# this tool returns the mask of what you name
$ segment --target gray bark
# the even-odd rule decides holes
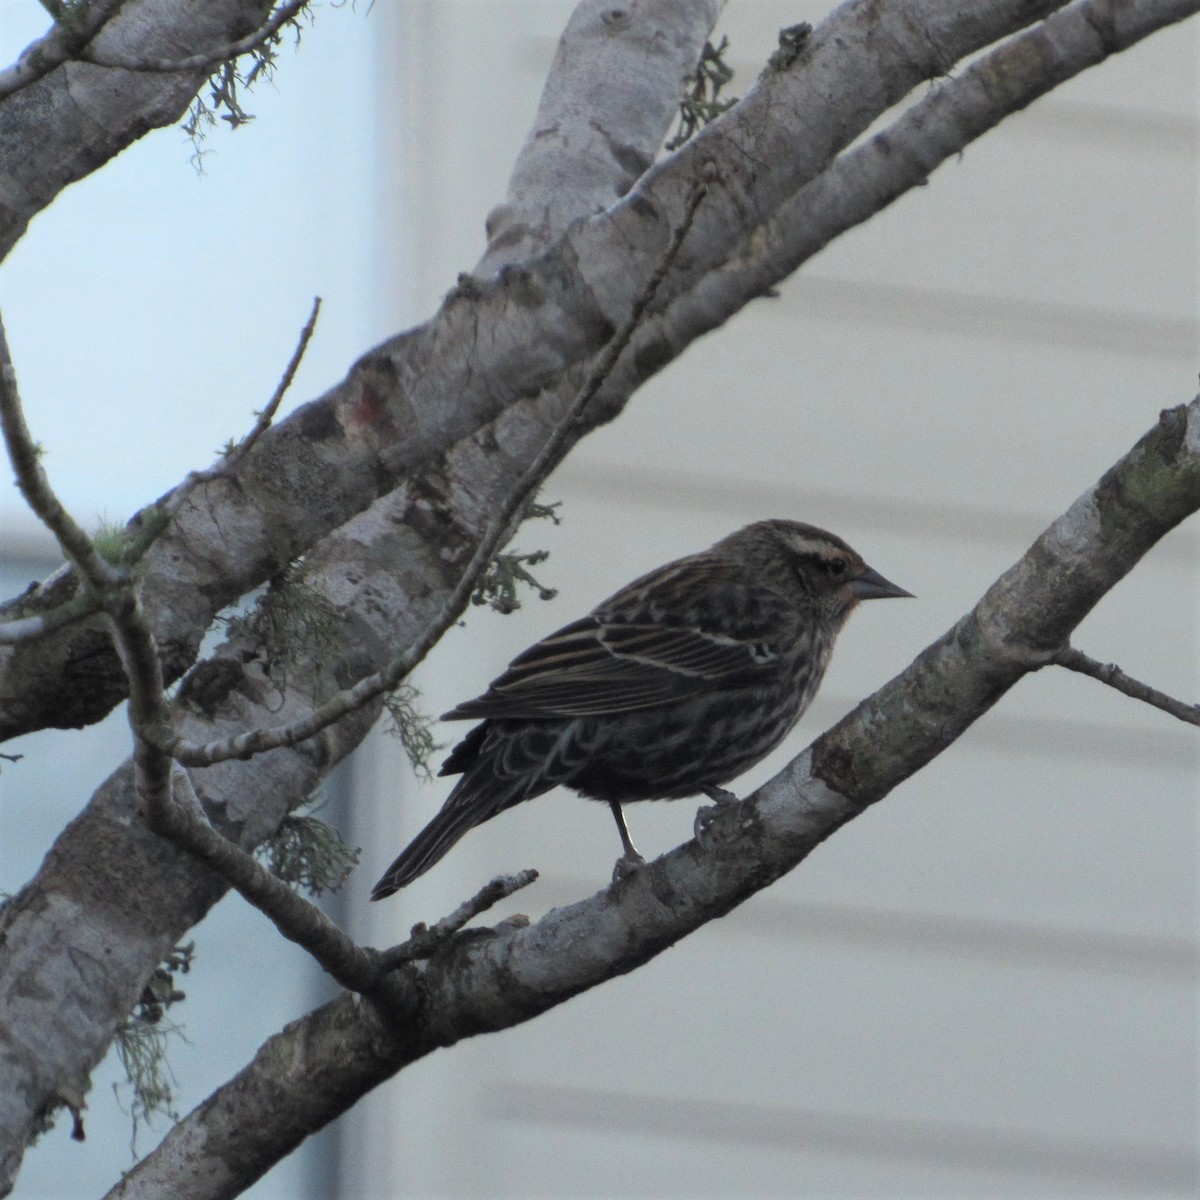
[[[87,176],[152,129],[178,122],[210,72],[207,68],[179,73],[147,73],[95,66],[85,62],[70,60],[5,96],[0,103],[0,258],[4,257],[23,234],[30,219],[49,204],[68,185]],[[270,0],[207,0],[202,5],[184,0],[124,0],[90,44],[98,51],[127,58],[179,59],[188,54],[220,48],[255,29],[271,6]]]
[[[189,1179],[189,1200],[220,1200],[237,1195],[306,1136],[336,1117],[371,1088],[434,1049],[525,1021],[590,987],[641,965],[699,926],[719,917],[799,864],[817,845],[947,748],[1023,676],[1048,664],[1079,622],[1161,537],[1200,507],[1200,404],[1164,412],[1159,424],[1043,534],[1022,558],[993,584],[979,603],[910,665],[740,805],[724,811],[704,842],[690,841],[623,881],[584,901],[552,911],[532,926],[463,934],[427,962],[402,967],[383,996],[367,1002],[346,993],[270,1038],[247,1067],[174,1127],[162,1144],[111,1191],[107,1200],[158,1200]]]
[[[540,448],[555,417],[534,400],[518,405],[506,425],[485,438],[459,440],[479,423],[444,421],[426,437],[412,405],[402,430],[378,410],[371,382],[383,370],[392,402],[405,399],[390,368],[369,360],[328,403],[318,401],[266,437],[235,479],[201,485],[147,562],[145,596],[172,676],[189,663],[216,610],[307,548],[305,584],[336,609],[342,621],[334,643],[289,666],[286,686],[265,674],[259,648],[235,637],[185,681],[173,714],[191,740],[204,741],[298,717],[313,701],[378,668],[418,633],[432,617],[495,505]],[[134,795],[132,766],[126,763],[98,792],[79,819],[64,831],[42,870],[0,913],[0,1055],[5,1083],[0,1092],[0,1195],[9,1190],[29,1138],[55,1107],[77,1102],[153,967],[225,891],[223,883],[146,828]],[[194,773],[196,789],[215,824],[247,849],[259,843],[364,736],[379,711],[375,704],[304,745]],[[91,687],[85,690],[70,667],[43,699],[68,705],[68,725],[77,723],[80,702],[100,713],[120,697],[115,654],[99,621],[68,628],[61,643],[68,664],[87,664]],[[680,9],[672,35],[678,66],[660,76],[659,129],[642,131],[641,153],[652,157],[668,127],[687,53],[696,58],[716,10],[649,3],[643,15],[649,23]],[[414,447],[434,465],[423,478],[379,497],[383,457]],[[470,305],[464,305],[450,323],[459,330],[454,371],[471,374],[470,339],[460,336]],[[72,593],[72,580],[60,574],[27,609]],[[592,212],[601,174],[592,172],[575,200]],[[45,664],[51,641],[16,648]],[[621,27],[627,54],[640,59],[644,48]],[[613,158],[608,169],[610,191],[628,168]],[[420,379],[419,358],[405,363],[411,387]],[[431,390],[430,412],[452,415]],[[428,335],[422,353],[438,355],[437,337]],[[62,997],[54,1014],[43,1004],[46,994]],[[679,45],[680,28],[689,30],[691,49]],[[341,496],[330,485],[339,479],[349,485]],[[613,127],[625,103],[617,96]]]
[[[950,63],[1062,6],[1054,0],[992,0],[965,8],[932,0],[897,0],[885,8],[858,0],[838,10],[785,69],[769,68],[743,102],[649,172],[622,201],[569,227],[539,230],[555,247],[544,256],[456,290],[433,320],[370,351],[339,385],[268,432],[233,476],[207,486],[149,557],[146,597],[169,681],[187,669],[215,613],[270,577],[326,534],[407,479],[436,475],[450,448],[483,431],[496,442],[522,439],[529,419],[520,402],[564,385],[573,391],[580,371],[621,323],[682,213],[692,186],[710,163],[720,181],[699,216],[687,249],[661,290],[662,304],[691,289],[740,250],[743,239],[828,165],[833,156],[919,83],[945,75]],[[0,649],[0,739],[46,726],[76,727],[101,719],[125,694],[123,675],[101,626],[84,622],[42,641]],[[70,595],[70,581],[59,579],[0,618],[42,611]],[[654,345],[638,361],[657,370],[687,345]],[[612,190],[626,186],[626,155],[605,159]],[[694,45],[703,44],[706,11],[687,5]],[[595,420],[614,417],[627,397],[611,389]],[[577,200],[589,214],[602,190],[592,175]],[[620,42],[639,58],[639,42],[621,25]],[[657,147],[658,139],[623,142],[649,156]],[[597,123],[611,132],[617,123],[598,111]],[[557,62],[565,71],[580,58],[565,54]],[[501,265],[495,246],[486,259],[492,269]],[[614,103],[607,89],[591,102]],[[90,687],[74,686],[83,671]]]
[[[307,582],[344,614],[335,642],[278,688],[235,642],[191,675],[175,713],[193,741],[288,719],[318,697],[373,670],[409,643],[449,589],[491,512],[541,446],[596,352],[625,314],[662,249],[703,166],[711,163],[718,177],[658,309],[592,412],[591,423],[614,416],[637,384],[795,265],[813,241],[806,218],[820,215],[826,236],[878,209],[963,143],[1061,78],[1056,33],[1032,55],[1024,90],[964,72],[981,92],[951,80],[897,123],[905,152],[891,164],[879,138],[836,161],[833,156],[918,82],[943,76],[952,63],[1058,8],[1080,42],[1075,71],[1195,8],[1176,3],[854,2],[839,9],[790,63],[769,70],[744,102],[628,189],[632,164],[655,155],[678,87],[678,65],[695,58],[710,26],[712,6],[663,2],[622,5],[646,26],[609,33],[608,51],[640,62],[652,22],[673,20],[636,115],[608,91],[589,96],[600,142],[563,141],[559,174],[533,138],[517,165],[508,205],[494,216],[484,280],[467,282],[426,325],[385,343],[354,365],[345,381],[267,434],[234,476],[202,487],[148,559],[145,598],[170,678],[187,670],[214,613],[306,551]],[[429,1048],[526,1017],[641,960],[791,867],[818,841],[942,747],[952,711],[977,716],[1052,645],[1187,507],[1167,498],[1134,542],[1090,500],[1037,546],[1015,575],[860,717],[870,741],[843,725],[813,747],[817,776],[802,786],[803,763],[755,799],[751,827],[709,853],[688,845],[567,925],[551,923],[458,950],[435,970],[406,969],[397,985],[436,1001],[423,1026],[403,1031],[347,1000],[289,1028],[267,1058],[310,1038],[308,1069],[329,1072],[331,1105],[281,1113],[278,1124],[241,1132],[246,1163],[204,1123],[184,1125],[168,1144],[219,1163],[223,1188],[254,1175],[373,1084]],[[31,1133],[48,1112],[86,1091],[89,1075],[158,959],[219,896],[223,886],[145,829],[123,768],[61,836],[45,866],[0,917],[0,1193],[12,1181]],[[0,731],[96,721],[125,693],[120,669],[101,625],[81,622],[50,638],[0,651]],[[196,773],[196,787],[215,821],[246,847],[257,843],[361,737],[374,713],[364,712],[297,748]],[[537,120],[551,127],[559,95],[564,129],[579,125],[583,56],[565,48]],[[58,152],[37,207],[70,179],[57,162],[83,163],[92,144],[67,120]],[[1185,430],[1160,434],[1179,475],[1195,486],[1196,407]],[[179,24],[188,5],[131,1],[130,10],[165,13],[181,55],[211,43]],[[13,611],[42,611],[72,594],[71,580],[59,576]],[[152,108],[135,88],[129,127],[102,144],[119,150]],[[227,4],[239,17],[216,41],[243,33],[262,17],[261,6]],[[573,147],[604,143],[598,167],[564,165]],[[346,1056],[343,1075],[318,1052],[336,1032]],[[609,937],[630,919],[639,931],[631,957]],[[1036,587],[1035,566],[1064,587],[1062,602]],[[160,1184],[179,1190],[183,1157],[173,1159]],[[596,8],[588,3],[575,29],[595,37]],[[981,106],[962,129],[955,95]],[[23,91],[0,101],[0,131],[12,102],[30,103]],[[12,144],[0,138],[0,173],[11,170]],[[569,190],[569,203],[555,203],[537,187]],[[502,967],[516,966],[508,990],[496,987]],[[513,256],[537,248],[543,256],[515,266]],[[564,952],[569,934],[586,966]],[[66,96],[74,64],[61,68]],[[61,1010],[38,998],[63,996]]]

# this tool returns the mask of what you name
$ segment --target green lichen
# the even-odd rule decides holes
[[[340,889],[359,860],[362,849],[348,846],[334,827],[315,816],[326,800],[318,795],[307,807],[308,811],[302,811],[286,816],[275,835],[258,848],[257,854],[269,871],[283,882],[314,897]]]
[[[177,976],[189,973],[194,957],[194,942],[176,948],[155,971],[147,982],[132,1012],[115,1034],[116,1051],[125,1073],[133,1096],[128,1110],[132,1123],[130,1148],[135,1157],[137,1137],[142,1126],[149,1126],[155,1117],[161,1115],[177,1121],[173,1088],[177,1082],[169,1065],[167,1053],[171,1037],[183,1037],[181,1027],[165,1019],[166,1010],[187,997],[176,985]],[[120,1103],[120,1085],[114,1085],[114,1091]]]
[[[432,731],[433,720],[416,706],[421,692],[406,681],[384,698],[384,705],[390,717],[389,733],[399,738],[414,772],[419,776],[426,779],[433,778],[429,760],[438,751],[444,748],[444,744],[435,741]]]
[[[679,124],[675,135],[664,144],[667,151],[674,151],[683,145],[701,128],[734,106],[739,100],[735,97],[719,99],[719,93],[733,78],[733,69],[725,62],[724,55],[728,48],[728,38],[724,36],[716,47],[706,41],[695,70],[684,79],[688,90],[680,103]]]

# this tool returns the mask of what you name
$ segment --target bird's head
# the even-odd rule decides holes
[[[720,545],[725,552],[743,563],[750,572],[766,581],[776,590],[796,596],[801,603],[814,604],[831,616],[842,619],[862,599],[911,597],[912,593],[892,583],[867,565],[861,556],[839,537],[815,526],[783,519],[772,519],[751,524],[729,536]]]

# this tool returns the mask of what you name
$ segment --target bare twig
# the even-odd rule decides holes
[[[57,499],[39,462],[41,451],[31,435],[25,420],[3,323],[0,315],[0,425],[19,489],[30,507],[55,536],[64,552],[87,586],[101,593],[124,576],[97,553],[90,539]]]
[[[206,864],[252,905],[267,916],[283,936],[304,948],[341,985],[360,994],[370,994],[378,988],[384,975],[406,962],[429,958],[470,920],[534,881],[538,872],[530,870],[492,880],[474,896],[431,927],[416,925],[408,941],[384,951],[359,946],[321,911],[209,824],[185,770],[175,772],[174,801],[160,810],[158,831]]]
[[[297,344],[271,399],[262,411],[258,413],[255,425],[225,458],[222,467],[227,470],[243,460],[253,446],[270,425],[283,399],[290,387],[314,333],[322,302],[320,296],[314,297],[310,314],[300,333]]]
[[[170,759],[156,745],[170,725],[163,690],[163,679],[157,646],[139,599],[136,584],[126,567],[110,564],[97,551],[92,541],[61,504],[39,462],[39,450],[27,428],[3,324],[0,317],[0,424],[19,488],[31,508],[55,536],[89,594],[107,617],[130,687],[129,722],[135,738],[134,762],[139,790],[152,814],[170,803]],[[145,735],[149,729],[157,731],[154,740]]]
[[[253,730],[205,744],[190,743],[175,734],[160,747],[185,766],[206,766],[231,759],[245,759],[271,749],[295,746],[378,696],[394,689],[437,642],[456,619],[508,531],[509,526],[557,460],[573,428],[612,371],[658,291],[678,253],[713,180],[713,172],[706,167],[703,178],[693,185],[682,217],[654,269],[634,301],[628,317],[600,353],[574,400],[492,519],[458,582],[423,633],[383,670],[359,681],[304,717],[287,725]]]
[[[310,0],[291,0],[276,11],[255,30],[244,37],[213,50],[177,59],[167,58],[147,59],[127,58],[121,55],[90,50],[81,52],[76,56],[92,65],[134,72],[151,73],[187,72],[211,68],[259,48],[276,35],[282,27],[292,20],[306,7]]]
[[[166,497],[136,514],[130,524],[137,524],[140,530],[122,555],[123,562],[131,566],[140,560],[166,528],[196,487],[225,475],[239,465],[272,422],[293,380],[313,335],[321,306],[321,297],[315,297],[309,317],[301,331],[297,344],[269,402],[256,416],[255,423],[249,432],[211,467],[190,472]]]
[[[71,623],[93,614],[97,611],[97,605],[90,595],[82,593],[46,613],[17,618],[0,624],[0,645],[9,645],[46,636]]]
[[[1053,660],[1055,664],[1094,678],[1133,698],[1154,706],[1185,722],[1200,726],[1200,704],[1187,704],[1130,677],[1115,664],[1103,664],[1071,646],[1067,645],[1060,650]]]
[[[207,824],[186,772],[173,772],[171,757],[158,746],[171,728],[157,646],[139,598],[137,582],[128,572],[105,561],[58,500],[38,462],[38,451],[24,420],[11,359],[0,318],[0,420],[20,489],[34,511],[54,533],[97,605],[107,616],[129,683],[129,721],[135,741],[134,758],[137,788],[152,828],[204,862],[270,918],[284,936],[303,945],[334,978],[351,990],[364,991],[375,985],[383,972],[375,952],[361,949],[316,908],[279,881],[248,854]],[[293,375],[316,321],[317,304],[278,389],[239,451],[265,430]]]
[[[242,461],[273,420],[313,336],[322,300],[317,297],[292,355],[269,402],[257,415],[252,429],[213,467],[189,473],[163,500],[140,511],[130,524],[138,529],[121,554],[120,568],[131,568],[147,553],[196,486],[226,474]],[[0,367],[5,373],[2,387],[5,418],[5,437],[22,492],[58,538],[60,530],[69,537],[73,551],[62,545],[74,565],[77,555],[95,554],[91,539],[79,529],[59,505],[38,467],[39,450],[25,425],[8,348],[0,324]],[[94,614],[100,607],[93,588],[87,588],[67,602],[45,613],[18,618],[0,624],[0,646],[42,638],[70,623]],[[111,586],[123,573],[96,554],[96,564],[79,568],[85,577],[103,581],[103,586]],[[33,495],[38,496],[41,507],[34,504]]]
[[[366,994],[375,986],[385,968],[378,951],[360,947],[318,908],[272,874],[253,857],[224,836],[207,821],[186,771],[175,773],[174,800],[159,814],[165,821],[157,830],[210,867],[256,908],[265,914],[283,936],[305,948],[334,979],[350,990]]]
[[[514,875],[496,877],[450,914],[430,927],[420,924],[413,927],[411,937],[405,942],[379,953],[379,964],[385,970],[391,970],[405,962],[429,958],[470,920],[516,892],[528,886],[538,878],[538,872],[533,869],[526,869]]]

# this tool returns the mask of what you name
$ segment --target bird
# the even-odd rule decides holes
[[[738,800],[722,787],[762,759],[783,740],[812,701],[828,665],[834,642],[850,613],[861,600],[912,596],[874,570],[842,538],[809,524],[782,518],[753,522],[698,553],[671,562],[634,580],[579,619],[552,633],[517,656],[483,694],[452,709],[442,719],[481,721],[451,750],[438,775],[459,777],[441,809],[391,865],[372,890],[372,901],[392,895],[432,867],[472,828],[561,784],[610,806],[623,847],[614,880],[643,863],[630,837],[621,805],[628,802],[704,795],[719,804]]]

